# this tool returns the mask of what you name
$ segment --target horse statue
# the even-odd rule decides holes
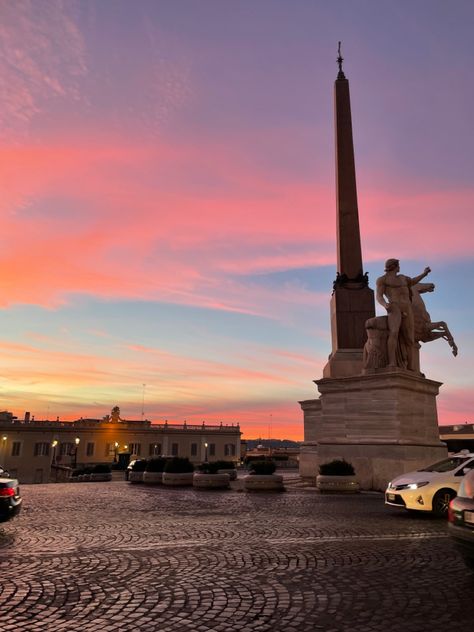
[[[434,291],[435,287],[432,283],[420,283],[413,285],[410,289],[415,328],[415,359],[414,363],[419,371],[419,354],[420,342],[427,343],[442,338],[446,340],[450,346],[455,357],[458,353],[458,348],[446,322],[442,321],[432,322],[423,300],[421,294]],[[367,340],[363,352],[363,369],[367,370],[385,368],[388,363],[387,345],[388,331],[388,323],[387,316],[377,316],[367,320],[365,324],[367,335]],[[396,351],[397,365],[401,367],[406,367],[406,360],[403,346],[399,341]]]
[[[424,343],[433,341],[442,338],[446,340],[451,348],[454,356],[458,355],[458,348],[450,331],[446,322],[442,321],[432,322],[423,300],[421,294],[434,291],[435,287],[434,283],[418,283],[411,287],[411,298],[415,324],[415,341]]]

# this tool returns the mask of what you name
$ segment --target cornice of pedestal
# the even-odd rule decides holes
[[[424,391],[428,393],[432,393],[437,394],[443,383],[429,379],[420,374],[400,368],[387,368],[373,370],[369,373],[362,374],[357,376],[330,378],[324,378],[314,381],[322,395],[323,394],[333,392],[360,390],[364,390],[368,388],[372,390],[397,388],[409,390]]]

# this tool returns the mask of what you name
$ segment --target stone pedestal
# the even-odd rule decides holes
[[[332,295],[330,304],[332,351],[328,361],[323,371],[323,377],[343,377],[360,374],[362,370],[362,360],[363,350],[367,337],[364,323],[375,315],[373,290],[360,283],[348,283],[343,287],[336,287]]]
[[[369,374],[339,378],[325,378],[315,381],[321,394],[319,399],[300,402],[305,418],[305,439],[300,458],[300,472],[303,477],[313,478],[317,475],[319,464],[338,458],[344,458],[354,465],[361,489],[383,490],[390,479],[405,472],[416,469],[447,456],[447,448],[439,439],[436,399],[441,384],[405,370],[399,369],[378,369]]]

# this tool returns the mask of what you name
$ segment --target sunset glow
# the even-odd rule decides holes
[[[444,382],[438,400],[440,424],[473,421],[474,387],[472,327],[474,320],[472,239],[474,219],[472,103],[474,86],[464,75],[473,58],[470,29],[474,16],[473,3],[457,0],[454,10],[442,2],[379,3],[375,13],[373,0],[326,2],[259,0],[180,2],[72,0],[0,0],[0,83],[5,99],[0,116],[0,386],[0,407],[22,417],[27,410],[37,419],[103,416],[118,404],[124,418],[139,419],[143,408],[151,421],[240,423],[245,437],[303,438],[303,417],[297,401],[316,397],[315,384],[330,351],[329,301],[336,272],[334,166],[332,95],[338,39],[343,41],[345,71],[350,82],[364,262],[373,288],[387,257],[400,257],[402,272],[414,276],[430,264],[436,291],[425,300],[433,319],[447,321],[461,353],[454,359],[444,340],[423,347],[422,368],[427,377]]]

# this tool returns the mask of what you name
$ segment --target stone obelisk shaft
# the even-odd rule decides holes
[[[335,83],[334,90],[335,122],[336,177],[337,211],[337,254],[338,274],[350,280],[360,280],[363,274],[362,258],[359,222],[354,153],[350,102],[349,83],[346,78],[338,78]]]
[[[362,351],[366,340],[365,321],[375,315],[374,292],[369,288],[367,276],[363,274],[363,269],[358,209],[349,84],[342,70],[342,57],[338,59],[340,69],[334,88],[335,110],[337,222],[337,276],[331,301],[331,319],[332,351],[323,373],[325,377],[343,377],[360,374],[362,369]]]

